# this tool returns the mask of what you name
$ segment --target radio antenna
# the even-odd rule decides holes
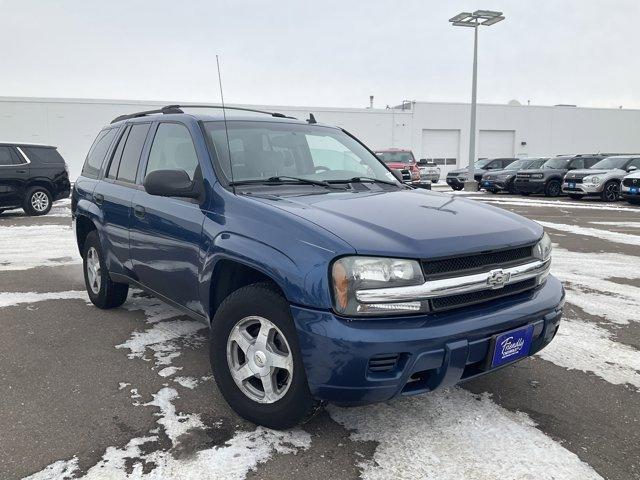
[[[220,66],[219,59],[218,55],[216,53],[216,60],[218,75],[221,100],[225,129],[226,141],[228,152],[231,181],[234,194],[235,192],[235,185],[233,185],[234,180],[233,173],[233,167],[231,155],[228,128],[226,114],[225,104],[224,100]]]

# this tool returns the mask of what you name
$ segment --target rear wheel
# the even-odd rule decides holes
[[[50,210],[52,205],[52,198],[50,193],[46,188],[37,186],[28,189],[24,201],[23,208],[26,214],[32,216],[38,216],[47,214]]]
[[[550,197],[556,197],[560,195],[561,191],[561,184],[559,180],[552,180],[547,183],[547,184],[545,188],[545,196]]]
[[[618,182],[614,181],[608,181],[604,186],[601,196],[602,200],[612,202],[619,200],[620,190],[620,186]]]
[[[238,289],[226,298],[218,309],[213,319],[210,342],[210,360],[216,383],[227,402],[240,416],[254,423],[276,429],[292,428],[314,413],[316,403],[309,390],[289,304],[271,283],[257,283]]]
[[[113,282],[106,267],[101,249],[98,235],[96,231],[92,231],[87,236],[84,244],[83,261],[83,266],[86,290],[92,303],[99,308],[104,309],[109,309],[119,307],[126,301],[129,287],[128,284]]]
[[[583,195],[571,194],[567,195],[572,199],[577,200],[579,200],[583,198]]]

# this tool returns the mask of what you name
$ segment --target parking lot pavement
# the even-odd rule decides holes
[[[640,479],[640,256],[640,209],[618,204],[476,193],[464,196],[516,212],[543,223],[555,245],[552,271],[566,284],[567,300],[565,319],[554,342],[540,354],[459,387],[371,406],[347,409],[330,406],[305,425],[287,432],[270,431],[239,419],[224,402],[209,374],[206,328],[136,290],[122,308],[104,312],[91,306],[84,292],[81,265],[70,227],[69,202],[58,203],[49,217],[30,218],[8,211],[0,219],[0,384],[0,479],[126,478],[317,479],[337,478],[540,479]]]

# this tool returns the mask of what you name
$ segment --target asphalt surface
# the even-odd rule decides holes
[[[578,466],[606,479],[640,479],[640,366],[640,324],[630,312],[640,312],[640,296],[632,297],[640,288],[640,209],[591,201],[481,194],[464,197],[481,200],[544,223],[557,248],[556,256],[567,259],[564,273],[571,288],[565,316],[574,327],[551,356],[535,356],[441,394],[432,394],[354,410],[330,407],[287,436],[260,429],[236,416],[223,400],[210,376],[206,330],[155,300],[135,291],[123,308],[103,312],[87,303],[79,256],[70,246],[63,256],[65,226],[70,225],[67,202],[56,205],[53,217],[27,218],[20,212],[5,212],[0,223],[0,267],[0,478],[71,478],[86,475],[90,478],[251,478],[273,479],[382,478],[586,478]],[[42,235],[49,231],[53,260],[43,267],[22,264],[22,255],[27,256],[34,240],[30,228]],[[406,412],[417,428],[410,438],[403,435],[401,422],[385,427],[384,412]],[[578,327],[598,333],[572,349],[572,333]],[[445,410],[459,398],[475,400],[479,410]],[[635,267],[618,274],[605,271],[610,260]],[[498,415],[505,428],[482,428],[489,415]],[[477,428],[485,446],[471,443],[465,433]],[[520,448],[510,452],[511,436],[525,432]],[[569,272],[574,260],[587,270],[573,278]],[[447,451],[430,447],[442,431]],[[436,418],[422,414],[435,405],[446,413]],[[608,299],[625,298],[624,308],[609,307]],[[403,465],[394,464],[394,452],[401,452]],[[47,258],[47,248],[38,247],[37,257]],[[494,443],[498,450],[486,451]]]

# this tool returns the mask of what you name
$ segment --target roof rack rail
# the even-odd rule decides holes
[[[184,113],[183,108],[208,108],[217,109],[234,110],[252,112],[264,114],[279,118],[284,118],[295,119],[295,117],[288,116],[278,112],[271,112],[262,110],[240,107],[234,107],[218,105],[206,105],[195,104],[193,105],[169,105],[158,109],[143,111],[119,116],[110,122],[113,123],[111,124],[124,120],[141,117],[152,114],[175,114]]]

